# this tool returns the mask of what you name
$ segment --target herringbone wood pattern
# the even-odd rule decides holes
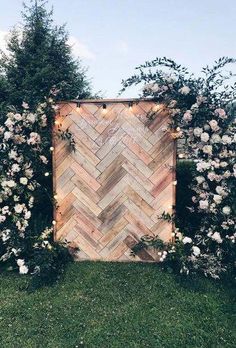
[[[82,103],[79,109],[72,103],[61,104],[58,119],[63,130],[69,129],[73,135],[76,143],[76,152],[70,152],[66,141],[60,140],[55,140],[54,163],[54,185],[58,198],[58,208],[56,212],[56,239],[69,241],[72,246],[77,246],[81,249],[78,254],[79,259],[106,260],[134,260],[130,255],[130,248],[144,235],[158,235],[166,241],[171,239],[172,225],[159,218],[163,211],[171,213],[175,200],[174,185],[175,145],[170,135],[162,129],[168,124],[168,115],[160,108],[158,115],[154,120],[147,122],[147,113],[156,105],[151,101],[141,101],[129,108],[125,102],[108,103],[105,112],[100,103],[88,102]],[[137,255],[136,260],[152,261],[155,257],[153,252],[143,250]]]

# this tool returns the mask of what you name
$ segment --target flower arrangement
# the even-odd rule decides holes
[[[227,271],[234,274],[236,266],[236,233],[235,229],[236,223],[236,196],[235,192],[236,182],[236,125],[235,118],[236,84],[234,80],[235,76],[232,72],[224,73],[223,69],[228,65],[236,62],[234,59],[223,57],[216,62],[212,68],[207,67],[203,69],[203,77],[196,78],[185,68],[166,58],[159,58],[138,67],[139,73],[123,82],[123,90],[132,85],[144,83],[141,96],[151,97],[166,108],[171,116],[169,128],[162,131],[170,131],[174,139],[183,138],[187,140],[186,154],[178,154],[180,158],[187,158],[195,163],[196,169],[194,178],[191,187],[193,193],[191,206],[188,207],[192,214],[198,214],[201,221],[198,231],[192,236],[185,235],[185,231],[176,230],[174,234],[176,244],[163,247],[165,251],[165,262],[177,260],[179,272],[187,274],[192,271],[200,271],[212,277],[217,278],[223,273]],[[149,116],[152,120],[155,116],[154,110]]]
[[[51,176],[52,168],[52,128],[55,106],[52,98],[49,98],[38,106],[35,112],[31,112],[27,104],[23,102],[21,114],[14,111],[7,113],[4,125],[0,127],[0,155],[1,159],[0,170],[0,264],[6,264],[12,269],[17,268],[20,274],[31,273],[39,278],[43,278],[49,281],[59,272],[60,265],[71,257],[63,246],[53,241],[53,223],[52,219],[53,203],[52,180]],[[46,205],[48,212],[44,221],[41,210],[42,204]]]

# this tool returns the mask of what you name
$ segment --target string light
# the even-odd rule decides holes
[[[106,104],[103,104],[102,108],[104,109],[102,111],[104,115],[105,113],[106,115],[107,111]]]
[[[79,111],[81,106],[81,103],[79,102],[77,102],[77,108],[76,106],[77,111]]]
[[[177,180],[175,180],[174,182],[173,180],[173,185],[176,186],[177,184]]]
[[[129,109],[132,110],[133,104],[133,102],[129,102]]]
[[[58,198],[58,195],[56,194],[53,196],[55,200]]]
[[[177,127],[176,130],[178,133],[180,131],[180,127]]]
[[[50,151],[54,151],[54,147],[50,147]]]
[[[54,125],[59,125],[61,123],[57,120],[56,119],[54,123],[56,124]]]
[[[45,177],[49,176],[49,172],[45,172],[44,175]]]
[[[154,111],[152,112],[157,112],[160,108],[160,104],[159,106],[158,104],[154,106],[152,110]]]
[[[184,158],[185,157],[184,154],[181,153],[177,156],[180,158]]]
[[[55,227],[56,224],[56,221],[54,220],[53,219],[52,223]]]

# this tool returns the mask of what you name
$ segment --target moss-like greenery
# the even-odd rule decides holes
[[[19,279],[18,275],[1,274],[0,301],[0,347],[5,348],[39,348],[43,347],[54,348],[97,347],[101,348],[120,347],[202,348],[224,348],[236,346],[236,325],[235,321],[236,305],[234,289],[207,279],[190,280],[179,280],[172,275],[164,272],[155,264],[97,263],[86,262],[72,264],[58,284],[53,287],[42,288],[30,294],[25,289],[29,281],[28,277],[23,276]]]

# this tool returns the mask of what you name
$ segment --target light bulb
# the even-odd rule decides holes
[[[50,151],[54,151],[54,147],[50,147]]]
[[[173,180],[173,185],[176,186],[177,184],[177,180],[175,180],[174,182]]]
[[[180,127],[177,127],[176,130],[178,133],[180,131]]]
[[[55,227],[56,224],[56,221],[54,220],[53,219],[52,223]]]
[[[54,123],[56,124],[54,125],[59,125],[61,123],[57,120],[56,119]]]
[[[46,177],[49,176],[49,172],[45,172],[45,174],[44,174]]]
[[[181,153],[177,156],[180,158],[184,158],[185,157],[184,154]]]
[[[58,197],[56,193],[53,197],[55,198],[53,199],[57,199]]]

